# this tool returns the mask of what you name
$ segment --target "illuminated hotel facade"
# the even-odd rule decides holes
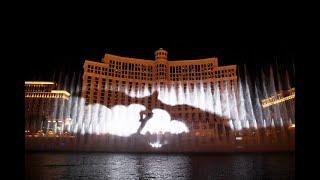
[[[35,133],[39,132],[43,133],[47,133],[50,131],[53,133],[62,133],[67,127],[69,123],[69,119],[65,119],[62,114],[57,113],[59,108],[64,108],[60,106],[69,102],[70,95],[67,91],[61,90],[56,90],[57,86],[56,82],[31,81],[26,81],[25,84],[25,129],[26,133]]]
[[[210,58],[193,60],[182,60],[168,61],[168,52],[161,48],[155,52],[155,60],[149,60],[106,54],[101,62],[97,62],[86,60],[83,66],[84,70],[81,97],[85,98],[86,104],[102,104],[111,107],[118,104],[128,104],[135,103],[142,104],[150,110],[156,108],[164,109],[170,114],[173,119],[182,119],[187,126],[192,134],[204,136],[218,136],[219,127],[226,130],[228,123],[222,119],[219,119],[216,115],[205,112],[191,106],[167,106],[157,100],[157,96],[151,96],[146,100],[132,100],[122,92],[138,91],[147,87],[149,92],[154,92],[153,86],[162,88],[166,86],[172,87],[177,89],[182,86],[185,93],[187,85],[191,87],[198,86],[202,83],[204,87],[211,86],[212,93],[217,84],[221,92],[228,88],[229,91],[233,85],[237,95],[238,88],[236,70],[236,65],[218,66],[218,59],[214,57]]]

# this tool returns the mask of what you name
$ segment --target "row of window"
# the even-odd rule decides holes
[[[218,73],[214,74],[213,72],[203,72],[201,73],[180,73],[170,74],[170,80],[172,81],[191,80],[198,80],[212,78],[214,77],[217,78],[231,77],[235,76],[235,73],[227,73],[229,74],[223,73]],[[140,72],[141,71],[130,72],[128,75],[128,71],[123,71],[111,69],[109,69],[109,73],[105,75],[108,75],[114,77],[129,79],[146,80],[152,80],[152,73]],[[156,75],[156,80],[165,79],[166,79],[166,73],[167,72],[163,71],[161,72],[157,72]],[[36,89],[38,90],[36,91],[44,91],[42,90]]]
[[[113,77],[134,79],[145,80],[153,80],[153,65],[137,64],[117,61],[111,60],[109,64],[109,68],[101,67],[92,65],[88,65],[87,72],[105,75]],[[170,80],[174,81],[183,80],[197,80],[211,78],[216,77],[214,78],[219,78],[235,76],[235,72],[234,69],[230,69],[220,70],[214,71],[213,67],[213,63],[207,63],[209,64],[188,65],[170,66]],[[166,79],[167,65],[163,64],[155,64],[155,75],[156,80]]]
[[[53,86],[55,85],[28,85],[26,86],[25,87],[25,92],[49,92],[56,87]]]
[[[91,91],[91,85],[92,83],[95,88],[102,90],[100,89],[119,90],[121,87],[121,91],[130,91],[134,85],[136,89],[142,90],[147,85],[150,91],[151,91],[152,84],[148,83],[143,83],[127,81],[123,81],[108,79],[108,82],[106,78],[100,78],[96,77],[92,80],[92,76],[87,76],[86,86],[88,87],[87,91]],[[168,88],[175,87],[177,92],[180,86],[184,88],[184,92],[186,92],[186,89],[188,85],[185,83],[177,83],[169,85],[168,84]],[[223,85],[228,84],[234,85],[235,84],[234,80],[231,80],[227,81],[222,81],[216,82],[219,88],[224,87]],[[189,87],[192,91],[195,87],[200,87],[200,82],[198,83],[189,83]],[[203,83],[203,88],[206,90],[208,83],[206,82]],[[213,90],[214,88],[214,82],[210,82],[211,89]],[[164,88],[164,83],[162,82],[159,84],[160,88]],[[155,87],[157,87],[157,83],[154,83]],[[101,80],[101,83],[99,83],[99,80]]]
[[[179,73],[186,72],[184,73],[191,72],[197,72],[208,71],[212,71],[213,69],[213,65],[212,63],[208,63],[208,64],[190,65],[184,65],[174,66],[170,66],[170,73]]]

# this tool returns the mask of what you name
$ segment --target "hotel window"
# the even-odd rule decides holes
[[[122,81],[122,87],[121,91],[124,92],[125,92],[126,82],[124,81]]]

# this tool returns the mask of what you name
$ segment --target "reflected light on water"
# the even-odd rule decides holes
[[[154,143],[148,143],[152,146],[150,147],[157,148],[161,148],[162,146],[163,145],[158,142]]]
[[[84,153],[80,154],[60,153],[30,153],[25,155],[26,179],[175,179],[267,179],[294,179],[295,169],[295,158],[294,154],[244,154],[222,155],[187,155],[165,154],[131,154],[101,153]]]

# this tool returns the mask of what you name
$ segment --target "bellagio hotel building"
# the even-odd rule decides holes
[[[128,96],[124,96],[121,92],[126,88],[130,91],[135,91],[143,89],[147,86],[150,92],[152,92],[152,87],[158,86],[162,87],[167,86],[178,88],[180,84],[186,92],[187,83],[193,87],[192,85],[198,85],[202,82],[205,89],[209,83],[213,92],[215,83],[217,82],[221,91],[226,87],[231,89],[231,84],[235,86],[235,90],[237,90],[237,86],[236,65],[218,66],[218,59],[214,57],[210,58],[191,60],[176,60],[172,61],[168,60],[168,52],[161,48],[155,52],[155,60],[140,59],[107,54],[102,58],[102,62],[97,62],[86,60],[84,64],[84,71],[82,88],[82,92],[81,96],[85,98],[87,104],[93,104],[97,103],[106,105],[109,108],[117,104],[129,104],[133,103]],[[214,115],[201,111],[196,108],[188,106],[176,106],[164,107],[156,97],[151,97],[146,101],[139,102],[149,109],[158,108],[167,110],[170,114],[172,118],[179,117],[184,120],[190,130],[199,134],[207,132],[216,132],[219,122]],[[226,82],[227,86],[223,86]],[[209,131],[213,129],[215,131]]]

